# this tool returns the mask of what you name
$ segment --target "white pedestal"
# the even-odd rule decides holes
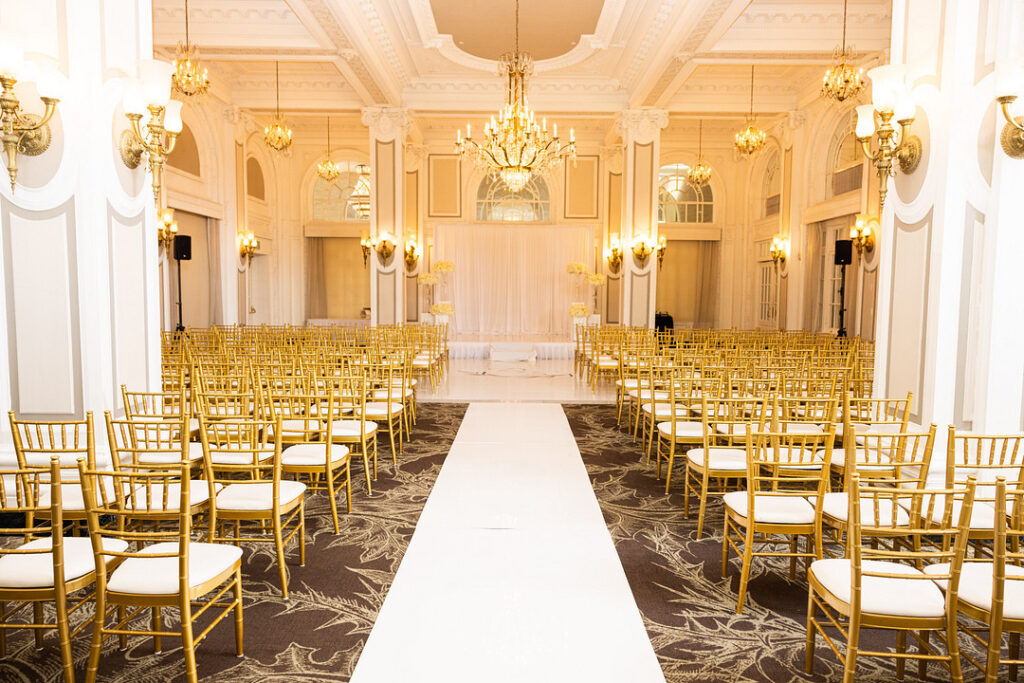
[[[489,357],[492,362],[526,362],[535,363],[538,355],[535,344],[525,343],[495,343],[490,345],[490,352]]]

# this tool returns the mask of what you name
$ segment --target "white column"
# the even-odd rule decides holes
[[[405,109],[381,106],[363,109],[362,123],[370,128],[371,192],[370,234],[379,241],[388,236],[395,245],[395,252],[384,262],[376,253],[370,255],[371,299],[371,323],[377,325],[395,324],[404,321],[404,261],[403,256],[404,214],[403,207],[404,155],[405,133],[409,122]]]
[[[662,110],[642,109],[621,112],[617,125],[624,142],[624,157],[622,243],[624,254],[622,272],[622,323],[626,325],[653,327],[656,295],[657,263],[656,255],[652,254],[643,266],[634,259],[631,246],[636,238],[643,236],[657,242],[657,217],[658,173],[660,166],[660,130],[668,125],[668,113]]]

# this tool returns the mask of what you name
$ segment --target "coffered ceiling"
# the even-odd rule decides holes
[[[521,47],[535,54],[536,70],[530,84],[530,102],[538,111],[608,115],[629,107],[659,106],[677,114],[741,116],[748,110],[750,67],[755,66],[754,109],[763,116],[794,110],[815,93],[842,33],[843,0],[521,0]],[[292,115],[353,111],[376,103],[401,106],[430,117],[460,116],[494,110],[503,100],[503,83],[497,74],[496,56],[511,49],[513,0],[190,0],[191,38],[199,47],[216,89],[224,99],[261,114],[274,109],[274,61],[280,62],[282,109]],[[848,38],[858,51],[858,61],[868,68],[884,57],[889,45],[890,4],[889,0],[850,0]],[[184,0],[154,0],[154,40],[158,54],[169,58],[184,33]]]

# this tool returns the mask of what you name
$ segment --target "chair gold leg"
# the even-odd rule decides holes
[[[856,658],[857,658],[859,638],[859,624],[852,621],[848,627],[848,639],[846,656],[844,662],[844,683],[855,683]]]
[[[749,529],[753,528],[748,526],[748,531],[745,536],[742,561],[741,574],[737,606],[737,614],[741,614],[744,606],[746,597],[752,560],[754,535]]]
[[[273,533],[281,586],[283,599],[288,601],[288,583],[287,568],[285,563],[284,548],[282,538],[281,519],[275,519],[273,525]]]
[[[236,603],[235,612],[235,627],[236,655],[240,657],[244,656],[243,645],[243,609],[242,594],[241,567],[239,566],[234,577],[234,595]]]
[[[805,649],[805,669],[806,673],[813,675],[814,671],[814,665],[816,641],[816,630],[814,625],[815,605],[813,588],[809,587],[808,594],[807,623]]]
[[[6,629],[0,628],[0,658],[3,658],[7,656],[7,650]],[[0,624],[5,623],[3,617],[6,612],[7,602],[0,602]]]
[[[335,534],[340,533],[335,486],[334,472],[330,470],[330,465],[328,465],[328,470],[326,473],[326,480],[325,484],[327,489]]]
[[[58,633],[63,673],[65,683],[75,683],[74,666],[71,648],[71,639],[68,618],[66,598],[62,591],[58,591],[55,599],[57,629]]]
[[[106,617],[106,607],[102,589],[97,588],[93,629],[92,638],[87,666],[86,683],[95,683],[102,646],[104,628]]]
[[[180,605],[181,631],[183,652],[185,660],[186,672],[188,683],[198,683],[198,677],[196,668],[195,647],[193,632],[193,627],[191,609],[191,605],[187,594],[182,594]]]
[[[162,620],[161,609],[158,605],[151,608],[151,623],[153,632],[158,632],[162,630]],[[154,653],[158,653],[162,652],[162,637],[159,635],[154,635],[153,639],[154,649]]]
[[[124,623],[127,618],[127,610],[126,606],[118,606],[117,611],[117,618],[119,623]],[[119,634],[119,638],[120,650],[123,651],[127,649],[127,634]]]
[[[346,498],[347,512],[351,513],[352,507],[351,471],[350,464],[350,459],[346,461],[345,470],[345,476]]]
[[[43,603],[38,601],[32,603],[33,615],[33,624],[43,624]],[[43,639],[44,633],[42,629],[34,629],[35,648],[40,651],[43,647]]]
[[[299,527],[298,538],[300,566],[304,567],[306,562],[305,524],[304,503],[304,498],[299,502],[298,523]]]

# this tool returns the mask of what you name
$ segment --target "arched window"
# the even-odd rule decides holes
[[[687,182],[689,167],[684,164],[674,164],[661,167],[659,174],[658,223],[713,223],[713,195],[711,187],[707,184],[695,188]]]
[[[778,151],[773,149],[766,166],[763,189],[764,204],[763,209],[763,217],[778,215],[780,211],[781,197],[781,172]]]
[[[481,181],[477,195],[477,220],[503,222],[544,222],[550,220],[550,197],[548,187],[544,179],[534,176],[519,193],[511,192],[502,180],[486,177]]]
[[[355,221],[368,220],[370,204],[370,180],[368,167],[354,162],[337,162],[341,173],[338,178],[330,182],[318,176],[313,188],[312,201],[312,216],[314,220],[334,221]]]
[[[191,130],[187,124],[183,124],[182,129],[176,138],[174,150],[167,158],[168,165],[196,176],[201,176],[200,159],[196,140]]]
[[[862,184],[863,159],[858,141],[855,134],[855,111],[851,113],[844,125],[840,127],[832,142],[828,159],[828,168],[826,180],[826,192],[829,197],[860,189]]]
[[[261,200],[265,200],[265,184],[264,175],[261,166],[255,157],[249,157],[246,164],[246,189],[247,195]]]

